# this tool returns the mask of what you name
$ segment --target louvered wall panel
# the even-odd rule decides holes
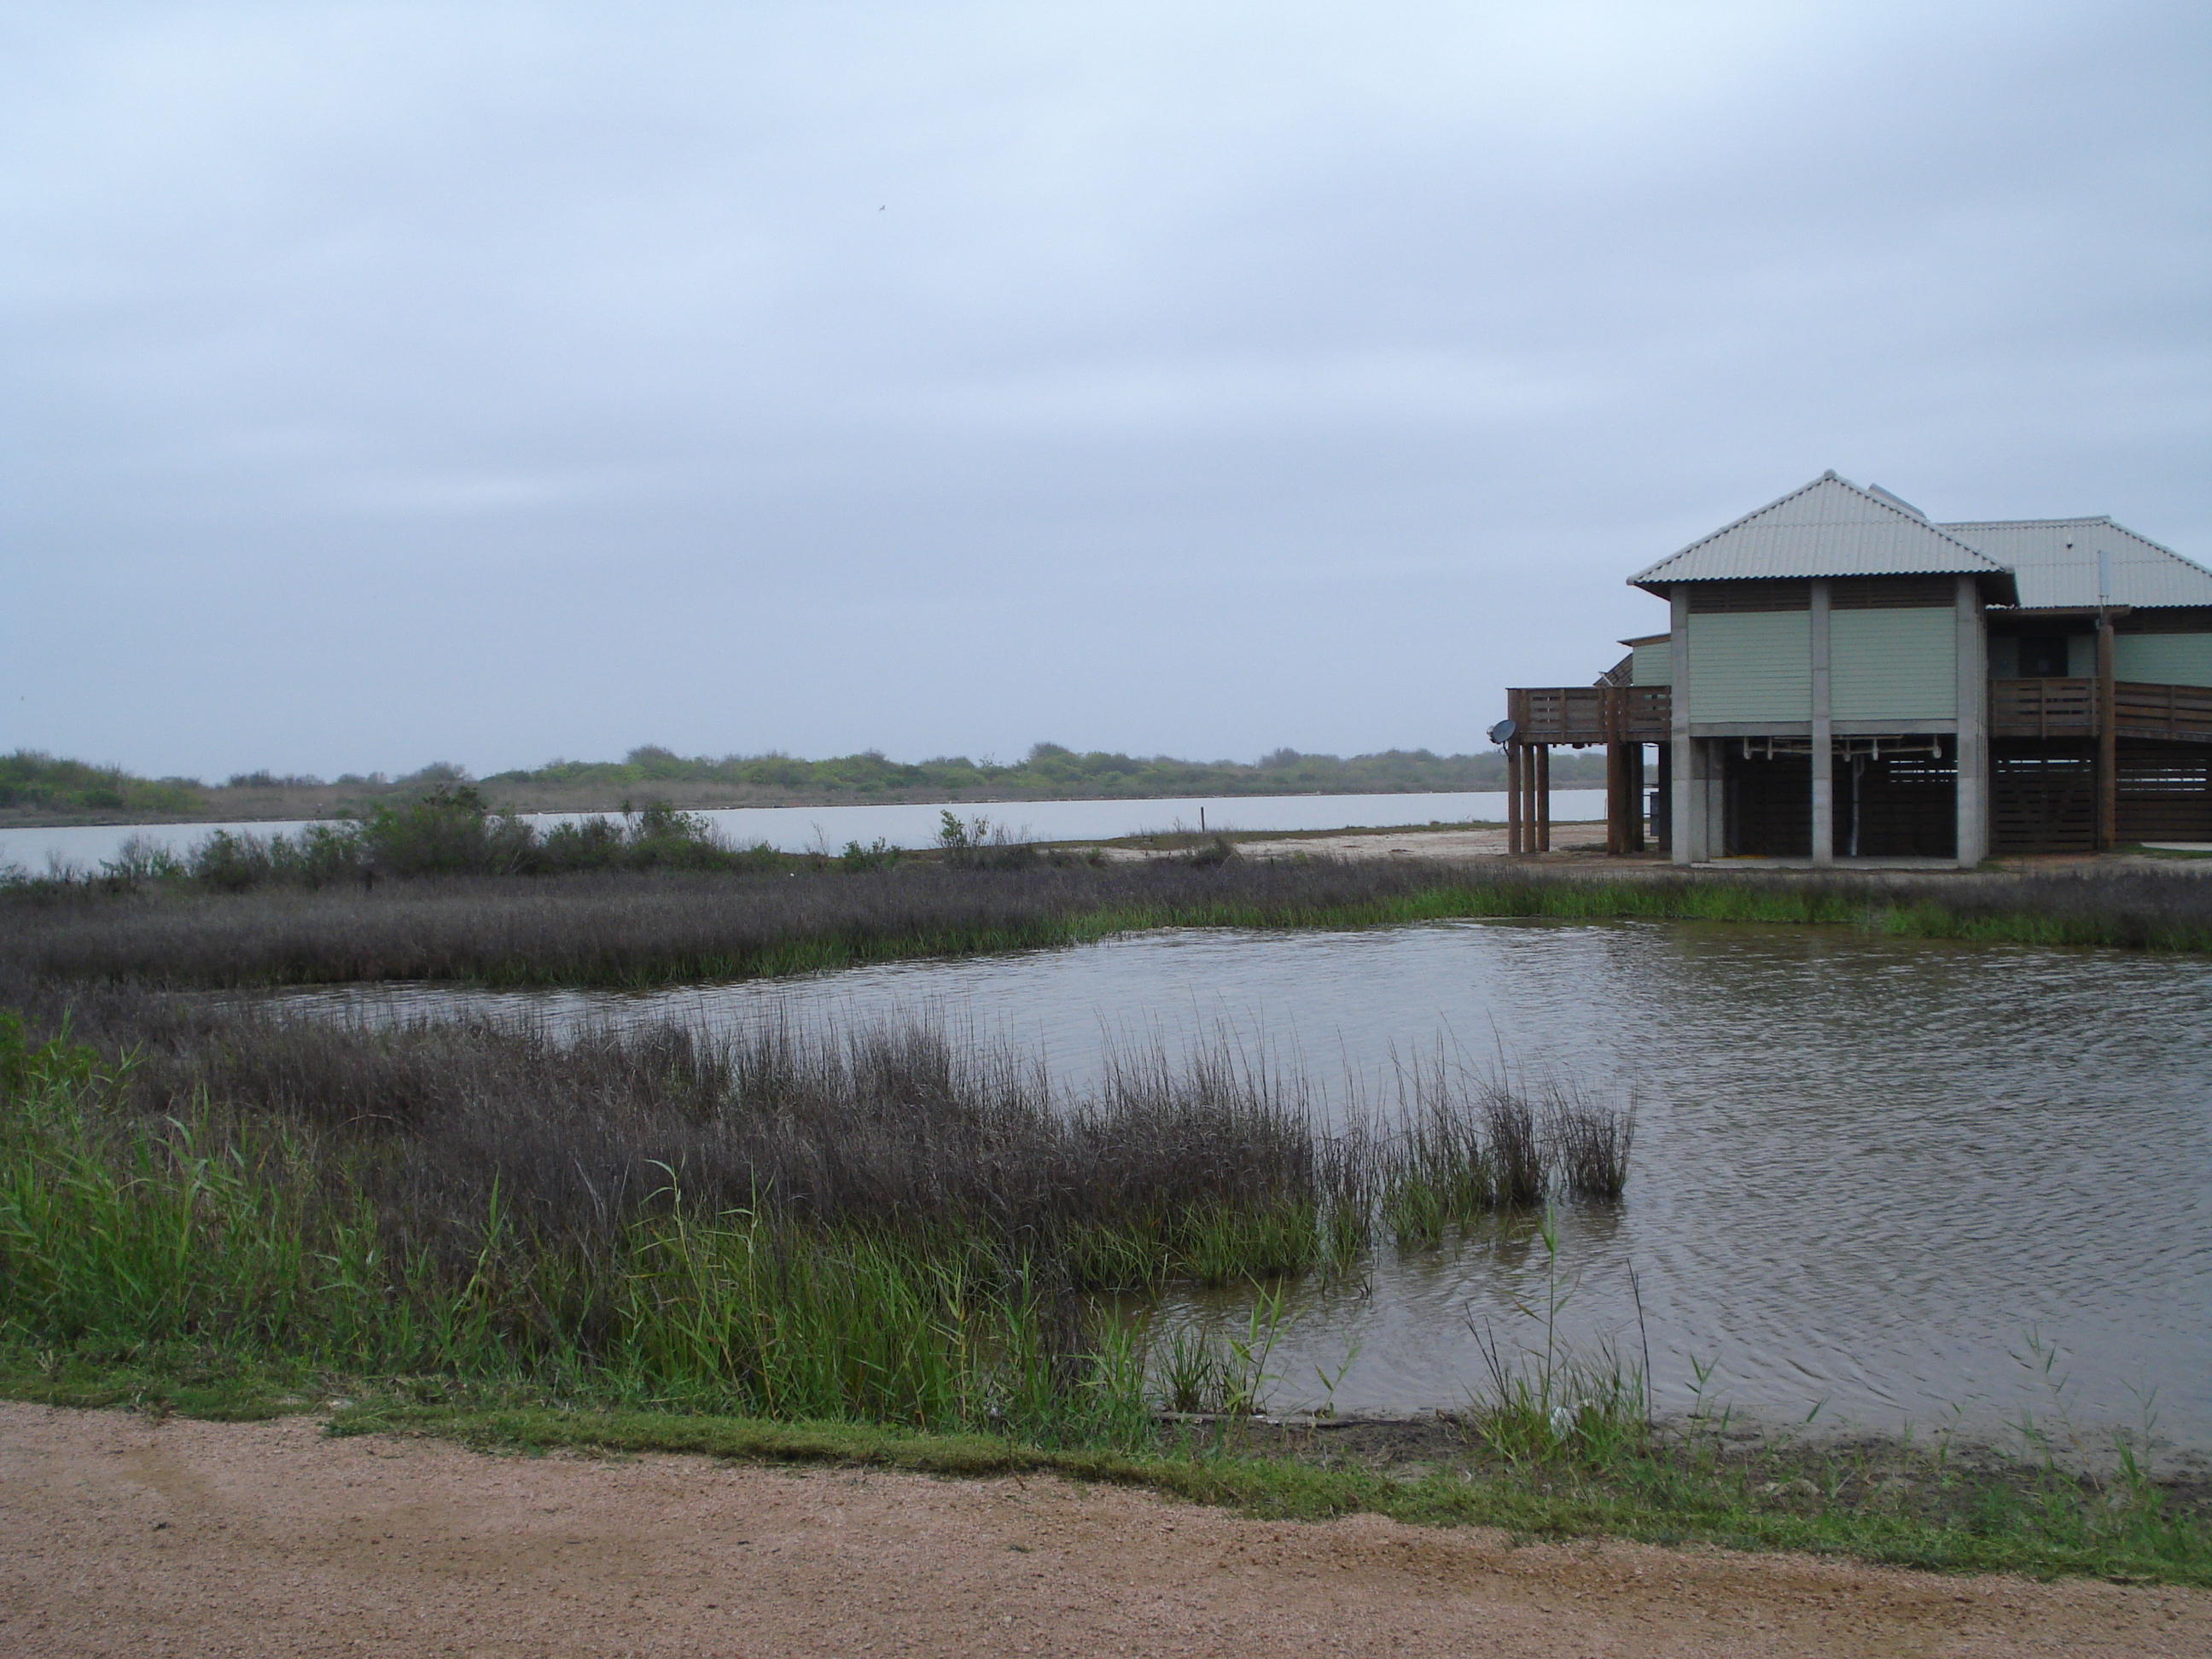
[[[1690,720],[1698,722],[1806,720],[1810,719],[1809,613],[1803,611],[1769,611],[1734,614],[1692,615],[1687,620],[1690,671]]]
[[[1956,612],[1949,608],[1838,610],[1829,617],[1831,716],[1839,721],[1952,718],[1957,712]]]
[[[2115,676],[2119,680],[2212,687],[2212,634],[2148,633],[2117,635],[2114,641]]]

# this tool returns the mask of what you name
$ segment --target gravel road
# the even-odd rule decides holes
[[[1368,1516],[1320,1524],[1261,1522],[1121,1489],[1085,1489],[1055,1480],[964,1481],[851,1470],[721,1466],[699,1458],[492,1457],[427,1439],[325,1438],[312,1419],[232,1425],[0,1405],[0,1652],[24,1656],[587,1656],[1072,1655],[1723,1656],[2212,1655],[2212,1594],[2149,1586],[1943,1577],[1791,1557],[1735,1555],[1611,1543],[1515,1547],[1494,1532],[1422,1530]]]

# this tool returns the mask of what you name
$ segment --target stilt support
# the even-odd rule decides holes
[[[2117,738],[2114,702],[2114,629],[2110,616],[2100,611],[2096,636],[2096,728],[2098,734],[2096,772],[2097,798],[2097,848],[2101,852],[2111,850],[2118,843],[2118,793]]]
[[[1509,853],[1516,855],[1523,852],[1522,793],[1522,774],[1523,766],[1522,748],[1516,743],[1508,743],[1504,749],[1507,774],[1507,821]]]
[[[1550,745],[1540,744],[1534,746],[1535,766],[1532,788],[1531,817],[1536,827],[1535,850],[1544,852],[1551,851],[1551,829],[1549,777]]]

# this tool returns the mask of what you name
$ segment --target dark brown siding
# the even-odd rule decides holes
[[[2063,853],[2094,851],[2096,844],[2095,754],[2093,742],[2068,744],[1991,744],[1990,844],[1993,853]]]
[[[2136,611],[2114,620],[2114,630],[2120,634],[2212,633],[2212,607],[2161,607]]]
[[[2212,840],[2212,758],[2203,753],[2124,749],[2120,752],[2118,773],[2118,839],[2122,842]]]
[[[1831,606],[1837,611],[1898,608],[1949,608],[1955,604],[1955,580],[1948,575],[1836,579],[1831,585]]]
[[[1810,610],[1810,581],[1746,580],[1691,584],[1688,605],[1692,614],[1763,611],[1800,611]]]

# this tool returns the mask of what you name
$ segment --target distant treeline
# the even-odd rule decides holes
[[[381,802],[476,781],[488,802],[503,810],[605,811],[657,799],[682,808],[914,801],[949,803],[1088,799],[1468,792],[1502,788],[1505,769],[1501,751],[1443,756],[1422,748],[1342,757],[1280,749],[1251,763],[1078,751],[1042,742],[1017,762],[954,756],[902,763],[876,750],[814,762],[779,754],[684,757],[654,744],[633,749],[620,762],[555,761],[538,769],[501,772],[477,781],[462,765],[441,761],[402,775],[347,774],[336,778],[264,771],[234,774],[218,785],[182,776],[155,780],[26,749],[0,758],[0,820],[269,819],[362,815]],[[1555,786],[1597,785],[1603,781],[1602,754],[1597,750],[1555,755],[1552,774]]]
[[[60,814],[139,814],[151,818],[193,813],[204,803],[205,789],[197,780],[174,777],[150,781],[114,767],[94,766],[27,749],[0,757],[0,808]]]
[[[952,756],[900,763],[875,750],[828,760],[807,761],[780,754],[687,757],[651,744],[634,749],[620,763],[556,761],[534,770],[502,772],[483,780],[486,786],[592,786],[635,792],[656,784],[715,783],[817,794],[967,796],[986,791],[1005,799],[1032,799],[1460,792],[1503,787],[1505,767],[1502,751],[1441,756],[1425,749],[1390,750],[1346,758],[1281,748],[1249,764],[1225,759],[1206,762],[1103,751],[1077,752],[1059,744],[1039,742],[1018,762]],[[1559,756],[1553,763],[1553,780],[1602,781],[1602,755]]]
[[[241,801],[307,793],[321,799],[371,801],[468,781],[465,768],[438,762],[402,776],[345,775],[331,781],[313,775],[272,774],[265,770],[232,775],[217,786],[185,775],[147,779],[115,766],[95,765],[27,748],[0,757],[0,815],[16,819],[46,817],[87,817],[106,820],[220,817],[230,815]],[[270,816],[246,810],[240,817]]]

